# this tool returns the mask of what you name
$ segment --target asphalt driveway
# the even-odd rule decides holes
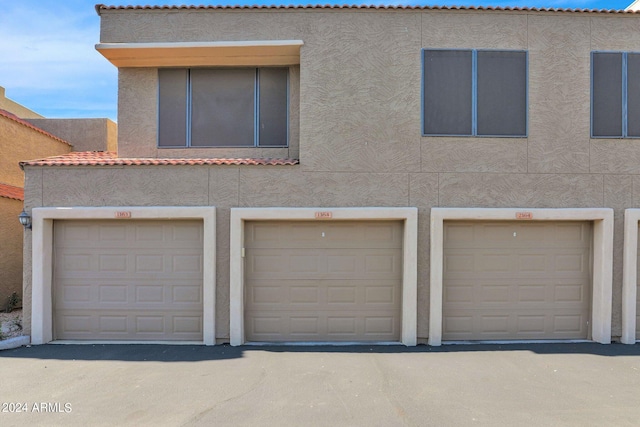
[[[392,426],[400,425],[432,426],[516,426],[520,425],[633,426],[640,424],[640,346],[585,344],[480,345],[406,348],[398,346],[292,347],[263,347],[128,345],[48,345],[0,351],[0,426],[51,425],[104,425],[157,426],[170,425],[253,426]]]

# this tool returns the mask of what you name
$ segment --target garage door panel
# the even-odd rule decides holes
[[[359,293],[358,285],[355,283],[350,283],[345,285],[340,286],[337,284],[333,284],[327,287],[327,304],[335,305],[340,304],[340,305],[349,304],[357,304],[359,296],[361,299],[361,290]]]
[[[188,249],[193,248],[193,242],[202,242],[201,226],[196,222],[192,224],[172,222],[165,224],[160,221],[147,221],[158,223],[154,225],[144,224],[140,221],[131,221],[127,220],[119,224],[115,223],[109,224],[104,222],[96,225],[96,221],[75,221],[64,225],[64,229],[56,230],[58,240],[56,246],[62,248],[81,248],[122,249],[122,242],[127,242],[128,246],[151,250],[155,248],[149,245],[150,242],[162,242],[162,247],[171,247]]]
[[[283,249],[290,248],[329,248],[333,247],[348,248],[369,248],[373,247],[402,248],[402,226],[397,222],[346,221],[339,223],[334,221],[302,222],[295,224],[280,221],[248,222],[245,227],[245,248],[267,248],[278,247]]]
[[[365,222],[361,223],[345,223],[328,228],[322,224],[318,224],[317,228],[321,233],[325,231],[325,237],[328,242],[330,247],[337,245],[344,248],[366,248],[383,246],[388,247],[397,248],[401,247],[402,241],[402,235],[399,228],[396,223],[389,222],[385,223],[378,222],[378,223]]]
[[[345,308],[356,309],[362,306],[371,307],[377,309],[386,307],[390,304],[395,305],[400,304],[400,293],[395,283],[383,280],[372,281],[366,280],[341,281],[331,280],[302,280],[290,281],[267,280],[261,281],[247,282],[247,288],[245,305],[246,309],[253,311],[260,310],[296,310],[298,304],[300,309],[308,309],[341,310]]]
[[[455,222],[445,223],[443,309],[443,340],[506,339],[587,339],[590,308],[590,223],[530,223],[526,224],[511,222],[490,223],[486,222]]]
[[[202,278],[203,264],[202,223],[198,221],[174,221],[103,220],[99,221],[54,221],[54,331],[56,339],[129,340],[202,340]]]
[[[297,341],[396,341],[399,333],[399,323],[395,312],[361,313],[355,313],[348,311],[312,314],[307,311],[294,311],[286,314],[276,312],[270,315],[259,315],[250,317],[245,326],[245,332],[256,341],[270,342]]]
[[[535,304],[543,302],[553,302],[555,298],[551,298],[549,294],[554,292],[554,286],[542,283],[540,284],[525,284],[518,286],[516,291],[517,295],[517,302],[522,303],[531,303]]]
[[[128,302],[128,285],[118,285],[112,284],[110,285],[100,285],[97,287],[98,291],[98,297],[95,306],[98,310],[103,304],[115,303],[121,306]],[[62,301],[58,308],[64,308],[68,307],[65,303],[65,301]],[[66,292],[66,285],[65,290]]]
[[[55,326],[57,335],[63,335],[62,339],[79,340],[155,340],[200,340],[202,336],[202,316],[194,316],[191,312],[174,310],[170,313],[155,310],[141,311],[134,313],[124,310],[103,310],[98,311],[92,310],[76,310],[59,313],[59,320]],[[96,338],[96,331],[100,331],[100,336]]]
[[[531,273],[535,274],[547,271],[549,268],[549,262],[550,258],[548,255],[536,254],[522,254],[517,257],[517,268],[519,272],[524,273]]]
[[[587,319],[581,311],[570,312],[560,315],[553,312],[541,312],[537,310],[532,312],[523,309],[520,313],[507,312],[501,313],[497,311],[490,313],[480,310],[458,310],[448,313],[443,320],[443,333],[447,334],[449,340],[511,340],[515,338],[520,339],[574,339],[587,334]]]
[[[178,305],[193,307],[199,307],[202,303],[202,289],[199,283],[187,284],[170,280],[155,280],[137,281],[134,285],[127,281],[121,282],[113,280],[102,280],[97,283],[92,280],[69,279],[57,287],[57,291],[53,297],[57,308],[65,308],[81,304],[85,306],[89,305],[93,308],[98,308],[102,305],[112,303],[135,306],[138,302],[146,306],[153,305],[157,307],[165,307],[169,308]]]
[[[361,249],[355,254],[348,249],[279,249],[276,253],[269,249],[247,249],[246,254],[245,273],[248,280],[258,277],[272,280],[277,279],[286,280],[296,273],[296,277],[317,279],[366,278],[376,279],[380,278],[396,280],[402,276],[402,259],[400,250],[378,249]]]
[[[559,307],[570,306],[577,304],[583,307],[589,304],[590,294],[582,282],[562,280],[530,281],[525,278],[516,283],[511,279],[479,280],[448,280],[447,285],[444,289],[443,303],[445,308],[449,308],[453,304],[467,303],[482,308],[492,307],[496,305],[518,306],[543,302]]]
[[[536,246],[559,249],[560,248],[568,249],[581,248],[589,244],[591,237],[591,225],[587,222],[558,222],[553,224],[548,222],[524,223],[517,223],[506,221],[502,224],[479,221],[475,223],[463,222],[456,223],[451,220],[444,231],[444,238],[447,243],[447,247],[451,249],[473,249],[478,248],[493,249],[512,249],[521,248],[525,249]]]
[[[399,340],[402,266],[402,222],[313,222],[307,223],[266,222],[246,223],[245,284],[245,336],[248,341],[395,341]]]
[[[129,277],[133,274],[140,277],[152,275],[152,277],[185,277],[189,276],[198,279],[202,274],[202,254],[196,251],[183,249],[177,249],[181,254],[175,255],[163,253],[159,250],[153,251],[141,251],[135,254],[125,254],[121,248],[117,250],[110,250],[96,249],[101,253],[86,253],[86,249],[64,249],[64,253],[58,252],[55,256],[55,277],[62,275],[66,277],[85,277],[93,275],[116,277]],[[131,250],[136,248],[128,248],[125,250]],[[162,272],[162,276],[157,275]]]
[[[576,273],[587,275],[590,270],[590,253],[588,248],[571,249],[537,248],[534,254],[531,248],[507,251],[481,248],[451,249],[447,248],[447,252],[444,256],[444,270],[448,277],[498,277],[511,275],[536,277],[541,274],[554,273],[554,277],[574,277]]]

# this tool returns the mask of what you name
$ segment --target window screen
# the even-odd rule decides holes
[[[431,135],[472,135],[472,52],[459,50],[424,50],[424,133]]]
[[[492,136],[526,136],[527,100],[527,61],[526,52],[488,51],[477,51],[477,134]]]
[[[629,53],[627,57],[627,132],[628,136],[636,137],[640,137],[640,54],[633,54]]]
[[[255,69],[192,69],[191,74],[191,96],[192,100],[191,119],[191,146],[197,147],[228,146],[254,146],[254,103]]]
[[[287,146],[287,125],[288,109],[287,98],[288,76],[287,69],[279,68],[264,68],[259,70],[259,146]]]
[[[256,146],[283,147],[288,146],[288,68],[221,68],[217,69],[196,68],[192,69],[159,69],[158,74],[159,84],[158,147],[252,147]]]
[[[423,54],[423,134],[428,135],[462,135],[523,137],[527,135],[527,53],[523,51],[436,50],[424,49]]]
[[[188,77],[188,70],[184,69],[160,69],[158,74],[159,82],[159,123],[158,130],[159,134],[158,143],[159,147],[183,147],[187,145],[187,99]]]
[[[623,121],[622,112],[623,101],[622,96],[622,53],[594,53],[592,56],[592,134],[596,137],[623,137],[623,132],[622,125]]]

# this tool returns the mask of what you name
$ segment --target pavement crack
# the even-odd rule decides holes
[[[404,425],[415,425],[407,416],[404,406],[399,403],[398,399],[393,397],[393,393],[389,391],[390,387],[390,380],[386,370],[381,366],[380,361],[378,355],[372,354],[373,362],[375,367],[379,373],[382,380],[381,392],[385,398],[393,408],[396,415],[402,421]]]
[[[258,379],[243,392],[239,394],[229,397],[214,404],[199,412],[189,419],[184,425],[197,424],[201,422],[205,416],[222,405],[243,398],[251,393],[255,391],[264,383],[267,376],[267,370],[263,368]]]

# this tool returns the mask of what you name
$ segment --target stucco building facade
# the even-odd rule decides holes
[[[20,161],[69,153],[73,149],[69,143],[32,125],[14,114],[4,110],[0,110],[0,220],[2,224],[0,231],[0,263],[0,311],[7,307],[9,297],[15,293],[18,297],[22,297],[23,266],[23,230],[17,220],[19,214],[22,210],[24,175],[19,166]]]
[[[8,298],[14,293],[22,299],[23,265],[23,227],[15,220],[22,210],[24,174],[18,162],[65,154],[74,151],[96,151],[115,150],[117,138],[117,124],[108,119],[54,119],[46,118],[22,105],[6,97],[4,88],[0,86],[0,213],[3,225],[0,231],[0,304],[0,310],[7,308]]]
[[[637,13],[569,10],[327,7],[260,8],[206,7],[99,7],[101,34],[97,49],[119,69],[118,132],[117,152],[78,154],[25,163],[25,206],[35,220],[25,252],[25,301],[31,310],[24,322],[35,344],[55,340],[232,342],[379,342],[438,345],[446,341],[580,340],[636,342],[636,277],[622,262],[638,255],[632,220],[625,231],[625,210],[639,207],[640,150],[634,125],[640,100],[633,82],[640,45]],[[599,87],[619,69],[624,71],[621,82]]]

